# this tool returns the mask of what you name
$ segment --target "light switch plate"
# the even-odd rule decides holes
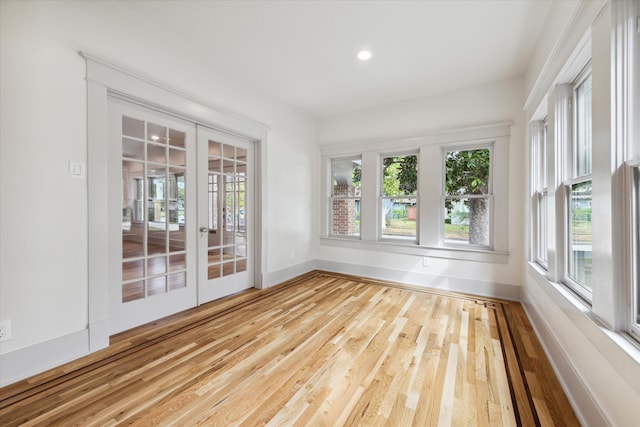
[[[86,174],[85,171],[85,164],[80,162],[69,161],[69,174],[70,174],[72,178],[80,179],[84,179]]]

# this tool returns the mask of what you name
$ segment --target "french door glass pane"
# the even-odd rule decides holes
[[[569,252],[569,276],[574,282],[591,291],[592,265],[592,184],[591,180],[571,185],[570,200],[570,222],[569,227],[570,231]]]
[[[130,117],[122,116],[122,249],[122,301],[126,302],[164,293],[186,286],[185,204],[186,196],[185,178],[186,170],[185,133],[162,125]],[[172,148],[168,148],[167,141]]]
[[[246,208],[246,193],[247,189],[246,174],[247,167],[246,162],[247,150],[211,140],[208,143],[208,163],[209,167],[208,180],[209,201],[208,206],[208,279],[213,279],[234,274],[246,270],[246,250],[247,246],[245,222]]]

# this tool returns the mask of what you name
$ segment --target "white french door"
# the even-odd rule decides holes
[[[254,241],[252,237],[254,228],[253,201],[253,179],[254,145],[250,141],[201,126],[197,126],[198,152],[198,175],[199,259],[198,265],[199,279],[199,302],[202,303],[247,289],[254,285],[253,262]]]
[[[108,186],[110,283],[109,302],[110,334],[116,333],[195,306],[197,302],[196,211],[196,151],[195,126],[196,125],[110,97],[108,104],[109,178]]]
[[[108,194],[110,287],[109,300],[110,335],[254,286],[254,256],[253,176],[254,149],[253,142],[192,123],[115,98],[109,98],[108,107],[109,175]]]

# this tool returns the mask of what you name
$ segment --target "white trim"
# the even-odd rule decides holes
[[[546,321],[533,300],[527,292],[523,290],[523,300],[527,301],[522,303],[524,309],[535,333],[548,357],[554,371],[582,426],[583,425],[603,426],[608,424],[596,400],[572,364],[568,355],[564,352],[561,344],[553,333],[554,329]]]
[[[405,151],[418,150],[420,146],[431,145],[457,143],[472,143],[476,141],[488,140],[503,137],[509,137],[510,133],[510,128],[513,122],[502,122],[478,126],[443,130],[409,138],[395,139],[390,138],[377,140],[371,139],[360,141],[348,141],[332,144],[321,145],[320,148],[321,155],[334,157],[361,153],[366,151],[391,152],[398,150]]]
[[[328,237],[321,237],[319,242],[323,245],[344,248],[367,250],[372,250],[382,252],[450,259],[474,261],[501,264],[507,264],[510,252],[504,251],[488,250],[474,247],[446,247],[418,245],[412,241],[404,244],[400,241],[396,240],[392,241],[363,241],[355,239]]]
[[[622,396],[619,392],[611,399],[605,397],[617,391],[610,388],[622,382],[640,397],[640,347],[627,335],[610,331],[602,323],[591,311],[589,307],[561,284],[548,281],[542,270],[533,263],[528,263],[526,275],[528,279],[528,285],[521,295],[522,304],[528,309],[529,318],[551,360],[556,363],[556,374],[565,388],[565,391],[585,425],[632,425],[618,422],[611,417],[623,417],[632,418],[631,406],[622,409],[623,401],[634,402],[634,396]],[[582,367],[574,359],[581,350],[573,347],[562,338],[559,334],[571,334],[593,350],[593,354],[586,355],[581,354],[582,361],[591,357],[606,361],[606,366],[591,364],[588,368]],[[612,373],[615,377],[600,374],[607,371]],[[564,360],[572,369],[565,369]],[[561,322],[556,316],[562,316]],[[597,422],[603,418],[606,422]],[[592,367],[597,366],[596,373]]]
[[[568,64],[578,64],[580,60],[579,49],[575,50],[575,46],[582,47],[590,35],[589,27],[608,2],[607,0],[582,0],[575,6],[567,23],[563,28],[548,56],[534,83],[524,104],[524,110],[531,111],[535,108],[540,112],[540,105],[554,84],[567,82],[558,77],[564,77],[569,70]],[[572,41],[578,39],[577,43]],[[575,34],[581,32],[579,36]],[[536,115],[536,119],[541,118]]]
[[[318,269],[318,260],[308,260],[306,262],[290,266],[283,269],[272,272],[267,275],[264,281],[265,285],[264,288],[268,288],[284,282],[306,273]]]
[[[322,194],[322,217],[320,233],[321,244],[360,249],[367,249],[397,253],[486,262],[507,263],[508,254],[508,203],[510,124],[497,124],[445,131],[414,138],[363,143],[325,146],[321,148]],[[491,239],[488,247],[463,244],[457,245],[443,242],[442,193],[444,174],[444,150],[487,148],[491,150],[492,187],[491,220]],[[418,194],[416,195],[419,215],[417,227],[417,240],[380,238],[381,157],[389,154],[418,152]],[[343,158],[347,155],[360,156],[362,163],[361,211],[360,236],[355,238],[329,235],[329,206],[330,161],[336,158]],[[355,151],[359,146],[363,151]]]
[[[195,124],[199,124],[256,142],[256,180],[262,184],[256,190],[255,222],[256,236],[255,249],[256,253],[254,269],[255,275],[255,287],[262,288],[267,266],[267,231],[265,226],[267,219],[267,157],[265,147],[267,139],[268,126],[239,114],[207,104],[193,96],[154,81],[147,77],[81,52],[87,63],[88,113],[88,157],[87,161],[89,237],[88,247],[89,259],[89,325],[91,341],[91,352],[106,347],[110,341],[103,322],[109,322],[108,289],[111,282],[120,278],[109,278],[107,246],[108,238],[107,222],[108,203],[106,191],[92,191],[91,189],[108,189],[107,140],[107,96],[117,96],[152,109],[170,114]]]
[[[91,352],[90,345],[89,331],[85,329],[64,336],[0,355],[0,387],[10,384],[84,356]]]
[[[366,265],[345,263],[325,260],[317,260],[317,268],[320,270],[352,275],[368,278],[377,279],[418,286],[428,289],[458,292],[468,294],[517,301],[520,295],[521,287],[513,285],[470,279],[459,278],[448,276],[427,274],[415,272],[410,272]]]
[[[115,92],[120,92],[128,100],[136,97],[149,106],[155,105],[160,111],[173,113],[185,119],[199,123],[212,126],[217,129],[234,133],[240,132],[244,135],[256,138],[261,137],[264,131],[271,130],[268,125],[255,120],[217,105],[213,105],[204,100],[175,88],[170,85],[158,82],[140,73],[134,72],[113,63],[81,51],[80,55],[87,61],[87,80],[109,88]]]
[[[640,342],[640,327],[636,324],[634,304],[640,291],[638,283],[640,279],[640,249],[638,225],[637,199],[638,195],[633,179],[633,168],[640,165],[640,85],[640,1],[614,1],[611,6],[611,54],[616,60],[611,63],[611,113],[612,163],[622,169],[622,173],[615,173],[611,178],[611,186],[623,191],[612,191],[611,198],[613,203],[621,208],[616,210],[620,215],[612,225],[612,234],[618,244],[613,245],[612,264],[613,273],[625,287],[618,294],[615,308],[625,316],[618,316],[618,326],[628,331]]]

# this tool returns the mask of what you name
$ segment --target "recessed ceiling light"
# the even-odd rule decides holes
[[[159,136],[155,135],[152,135],[151,138],[152,140],[157,141],[160,139]]]
[[[372,56],[371,52],[368,50],[362,50],[358,52],[357,57],[359,60],[364,61],[369,60]]]

